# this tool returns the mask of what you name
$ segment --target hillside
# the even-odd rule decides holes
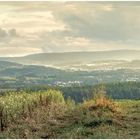
[[[27,75],[30,76],[37,77],[35,76],[39,77],[47,75],[56,74],[62,72],[61,70],[53,68],[41,66],[29,65],[21,65],[17,63],[13,63],[5,61],[4,64],[6,65],[3,65],[3,69],[1,69],[0,70],[0,75],[3,76],[27,76]],[[0,63],[0,67],[2,68],[1,65],[1,60]]]
[[[14,92],[5,96],[0,97],[0,133],[0,138],[8,138],[17,139],[28,138],[37,139],[41,138],[48,139],[57,139],[55,138],[70,139],[82,139],[82,138],[86,139],[90,138],[91,139],[115,138],[119,139],[130,138],[140,138],[140,117],[139,119],[140,111],[140,100],[113,100],[109,98],[105,95],[105,91],[101,88],[94,91],[94,97],[89,100],[85,100],[82,104],[77,104],[72,100],[70,99],[64,100],[61,91],[51,90],[40,92],[34,92],[30,94],[23,91],[19,93]]]

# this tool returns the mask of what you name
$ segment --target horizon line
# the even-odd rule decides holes
[[[140,50],[136,49],[119,49],[117,50],[104,50],[90,51],[70,51],[56,52],[48,52],[36,53],[32,53],[24,55],[12,55],[14,56],[11,55],[7,56],[9,55],[5,56],[0,56],[0,58],[4,58],[9,57],[10,58],[15,57],[19,58],[17,57],[24,57],[32,55],[41,54],[55,54],[68,53],[88,53],[101,52],[105,52],[118,51],[140,51]]]

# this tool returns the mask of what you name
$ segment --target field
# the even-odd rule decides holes
[[[140,100],[114,100],[107,97],[102,89],[96,91],[97,93],[92,99],[86,100],[82,103],[76,103],[70,98],[64,100],[63,95],[59,90],[51,90],[39,92],[27,93],[23,91],[19,93],[14,92],[4,96],[0,96],[0,138],[74,138],[135,138],[140,138]]]

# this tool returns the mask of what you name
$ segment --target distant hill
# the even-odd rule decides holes
[[[131,64],[130,65],[126,63],[122,63],[117,66],[111,60],[112,66],[108,65],[106,61],[107,66],[103,64],[100,69],[100,61],[99,63],[99,67],[98,65],[92,68],[88,67],[84,66],[83,70],[64,70],[50,67],[34,65],[24,65],[11,62],[4,61],[0,61],[0,89],[14,89],[28,86],[37,85],[45,85],[45,84],[53,86],[61,86],[82,85],[94,85],[100,83],[105,83],[116,82],[121,81],[119,82],[130,81],[134,81],[139,82],[140,80],[140,66],[137,64],[140,64],[140,61],[133,61],[135,62]],[[130,66],[131,65],[133,64],[132,70]],[[88,69],[87,71],[84,69]],[[126,66],[124,67],[121,66]]]
[[[0,61],[0,67],[11,67],[9,66],[13,67],[16,66],[20,66],[22,65],[17,63],[5,61]]]
[[[0,57],[0,60],[15,62],[17,62],[21,64],[29,64],[46,65],[60,65],[65,64],[82,63],[91,63],[95,61],[113,60],[140,60],[140,51],[134,50],[117,50],[113,51],[107,51],[89,52],[73,52],[55,53],[44,53],[28,55],[23,57]]]
[[[14,62],[2,61],[0,61],[0,70],[4,70],[8,68],[16,68],[14,67],[18,68],[22,67],[22,65]]]
[[[11,76],[9,77],[13,76],[11,77],[16,76],[31,76],[36,77],[54,74],[58,74],[58,76],[60,72],[63,73],[65,72],[63,70],[63,72],[60,70],[53,68],[41,66],[31,65],[24,65],[16,63],[5,61],[0,61],[0,76]]]

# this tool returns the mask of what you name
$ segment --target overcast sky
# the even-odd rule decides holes
[[[52,52],[84,51],[95,51],[114,50],[123,49],[140,50],[140,2],[113,2],[49,2],[0,2],[0,56],[16,56],[25,55],[33,53]]]

